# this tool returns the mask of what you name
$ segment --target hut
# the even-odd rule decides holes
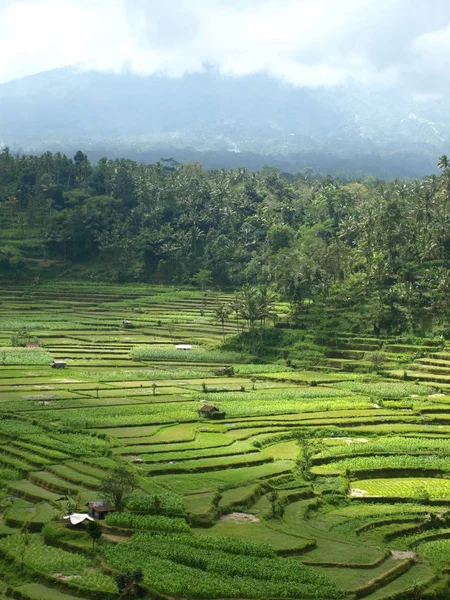
[[[87,521],[93,521],[94,519],[86,513],[73,513],[64,517],[64,519],[68,521],[67,525],[72,528],[80,529],[84,527]]]
[[[88,515],[94,519],[100,520],[104,519],[107,514],[115,511],[115,508],[108,502],[104,500],[99,500],[97,501],[91,501],[87,503],[88,509]]]
[[[234,371],[234,367],[232,366],[222,366],[215,369],[215,374],[219,376],[222,376],[233,377],[235,373]]]
[[[37,342],[26,342],[25,347],[28,348],[39,348],[40,346],[41,345]]]
[[[67,363],[65,362],[67,361],[63,360],[57,359],[59,360],[53,360],[50,367],[58,369],[63,369],[65,368]]]
[[[124,319],[122,322],[124,328],[133,328],[134,326],[133,322],[129,319]]]
[[[185,351],[192,350],[192,345],[186,344],[179,344],[174,347],[178,350],[182,350]]]
[[[220,411],[218,408],[212,405],[204,404],[198,411],[198,415],[201,417],[211,419],[222,419],[225,417],[225,413]]]

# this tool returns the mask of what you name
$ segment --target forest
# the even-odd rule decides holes
[[[0,154],[0,281],[32,280],[44,275],[49,265],[65,273],[78,270],[88,280],[196,285],[200,288],[235,289],[244,285],[266,287],[290,303],[293,317],[307,314],[311,307],[339,307],[365,315],[358,327],[377,333],[432,333],[450,337],[447,321],[450,278],[450,163],[446,156],[439,158],[440,175],[407,181],[380,181],[370,177],[363,180],[347,181],[317,176],[307,169],[294,176],[268,166],[258,173],[243,169],[206,171],[197,163],[180,164],[170,158],[148,165],[125,159],[110,160],[105,157],[93,165],[81,150],[73,158],[49,152],[39,156],[13,155],[7,147]]]

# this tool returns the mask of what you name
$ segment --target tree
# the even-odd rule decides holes
[[[143,579],[143,574],[142,569],[139,568],[133,571],[124,571],[116,576],[116,582],[119,592],[123,598],[131,598],[142,597],[144,590],[141,585],[140,585]]]
[[[191,277],[191,281],[194,285],[198,285],[203,292],[207,286],[211,285],[213,281],[212,276],[212,272],[207,269],[200,269],[195,275]]]
[[[261,335],[259,341],[261,341],[263,330],[267,319],[274,318],[276,314],[274,310],[274,306],[277,301],[277,296],[269,291],[266,286],[250,286],[246,285],[236,296],[233,305],[238,316],[245,320],[249,331],[251,344],[253,353],[257,351],[258,336],[256,335],[258,328]]]
[[[118,511],[122,511],[123,509],[126,497],[131,493],[136,486],[136,477],[134,473],[123,467],[116,467],[102,480],[100,489],[108,500],[110,500]]]
[[[366,353],[365,357],[365,361],[366,360],[371,363],[377,373],[379,372],[382,366],[386,361],[386,355],[384,352],[378,351],[374,351],[372,352]]]
[[[91,538],[93,543],[92,548],[93,552],[95,550],[95,546],[97,541],[101,538],[102,534],[102,529],[98,521],[88,521],[86,527],[86,531]]]
[[[173,340],[173,337],[175,329],[175,324],[173,321],[169,321],[166,326],[168,330],[171,340]]]
[[[25,346],[27,342],[31,341],[31,336],[29,330],[25,329],[27,328],[23,328],[18,331],[12,335],[11,340],[11,346],[16,347],[21,346]]]
[[[277,512],[279,495],[277,491],[273,489],[268,495],[268,499],[271,505],[272,518],[275,519],[276,517]]]
[[[30,523],[31,517],[26,521],[24,522],[21,531],[22,536],[23,536],[21,540],[21,544],[19,548],[20,559],[20,563],[21,571],[25,570],[24,569],[25,561],[26,554],[31,542]]]
[[[438,166],[439,169],[444,170],[444,171],[448,169],[450,165],[450,162],[447,156],[445,155],[443,155],[439,157],[437,166]]]
[[[77,501],[73,499],[70,495],[68,495],[62,498],[63,502],[60,506],[63,513],[63,516],[68,515],[69,515],[75,512],[77,508]]]
[[[277,296],[269,292],[266,286],[245,286],[237,295],[235,305],[240,317],[245,320],[250,331],[252,331],[257,325],[264,326],[267,318],[271,318],[273,314],[273,308],[277,300]]]
[[[314,455],[320,452],[321,448],[321,443],[317,440],[309,438],[305,433],[301,432],[296,437],[300,450],[299,462],[301,475],[307,480],[311,479],[311,469],[313,462],[312,460]]]
[[[220,322],[222,327],[222,336],[224,342],[225,340],[225,323],[228,319],[231,313],[231,308],[224,304],[219,304],[214,310],[215,317],[216,321]]]

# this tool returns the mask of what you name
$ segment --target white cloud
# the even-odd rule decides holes
[[[240,75],[264,71],[293,84],[306,86],[333,85],[351,78],[363,81],[400,80],[420,94],[431,93],[450,87],[450,7],[446,0],[174,0],[168,2],[162,0],[0,0],[0,82],[50,69],[75,64],[104,70],[129,68],[141,74],[160,72],[175,76],[203,69],[205,64],[214,64],[224,73]]]

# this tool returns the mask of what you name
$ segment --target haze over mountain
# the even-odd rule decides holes
[[[370,85],[353,84],[314,88],[297,87],[262,74],[242,76],[223,76],[213,68],[176,78],[158,75],[141,76],[130,73],[99,72],[68,67],[40,73],[0,85],[0,144],[28,152],[59,150],[70,153],[79,148],[87,152],[94,160],[106,154],[152,161],[167,156],[180,160],[199,160],[208,167],[245,166],[258,169],[265,164],[278,166],[291,172],[308,166],[320,171],[358,175],[370,173],[382,177],[423,175],[435,170],[436,157],[447,150],[450,137],[450,109],[444,99],[415,100],[408,90],[398,85]]]
[[[71,153],[80,148],[94,160],[102,155],[125,156],[147,161],[172,156],[179,160],[200,160],[206,167],[275,165],[289,172],[309,166],[322,172],[388,177],[420,175],[434,171],[438,155],[449,152],[450,111],[445,102],[450,90],[450,5],[447,0],[300,0],[172,0],[169,4],[156,0],[0,0],[0,55],[9,59],[0,61],[0,143],[31,152],[53,149]]]

